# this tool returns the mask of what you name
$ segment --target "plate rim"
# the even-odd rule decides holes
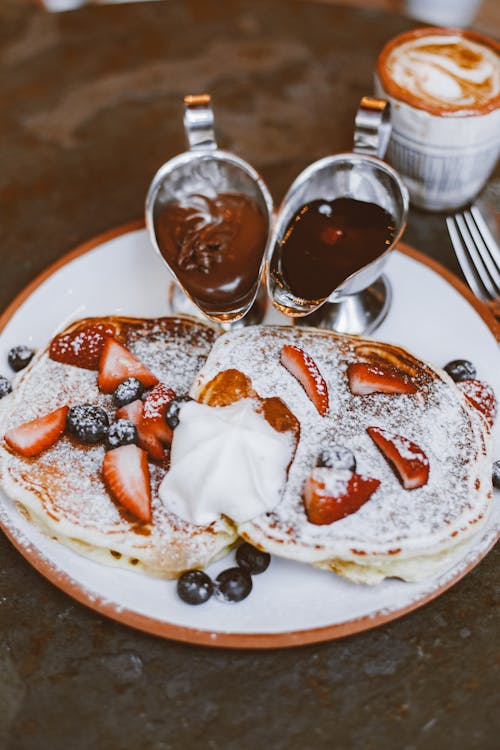
[[[247,649],[269,649],[286,648],[333,640],[374,628],[401,617],[425,605],[452,587],[480,563],[500,537],[500,533],[493,537],[490,544],[483,548],[473,560],[440,586],[427,594],[403,607],[386,612],[382,610],[340,623],[302,630],[265,633],[244,633],[202,630],[160,620],[124,607],[94,594],[79,584],[65,571],[60,569],[50,561],[30,542],[24,543],[24,533],[16,534],[0,515],[0,527],[11,543],[35,570],[70,597],[98,613],[123,624],[150,634],[189,644],[217,647]],[[145,228],[144,220],[136,220],[103,232],[82,243],[63,255],[40,273],[19,292],[0,316],[0,334],[24,302],[53,274],[81,256],[113,239]],[[459,292],[477,312],[492,333],[496,340],[500,342],[500,326],[489,309],[453,273],[438,262],[405,243],[399,243],[397,250],[430,268]]]

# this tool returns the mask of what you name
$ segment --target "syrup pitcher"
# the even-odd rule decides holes
[[[282,203],[268,252],[267,275],[268,294],[274,306],[281,312],[306,325],[316,325],[351,334],[370,333],[381,323],[388,311],[392,294],[387,277],[381,275],[389,254],[403,234],[406,224],[409,200],[407,190],[398,173],[383,160],[390,136],[390,104],[384,100],[363,97],[356,115],[353,151],[323,158],[307,167],[293,182]]]
[[[214,118],[209,95],[185,96],[184,126],[189,149],[165,163],[154,176],[146,200],[146,223],[153,246],[177,281],[169,289],[170,313],[192,312],[194,304],[205,316],[220,323],[230,323],[242,319],[243,324],[259,323],[265,313],[267,300],[264,288],[261,297],[257,300],[262,272],[272,229],[273,205],[271,195],[258,173],[244,160],[217,147],[214,132]]]

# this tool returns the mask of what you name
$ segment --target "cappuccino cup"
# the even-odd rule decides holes
[[[478,33],[456,29],[431,27],[417,29],[397,36],[386,44],[378,58],[375,79],[376,95],[391,101],[392,129],[386,159],[401,175],[409,191],[412,204],[428,210],[443,211],[458,208],[474,199],[495,167],[500,151],[500,44]]]

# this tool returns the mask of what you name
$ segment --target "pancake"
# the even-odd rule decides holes
[[[217,340],[190,393],[194,398],[210,405],[222,405],[257,394],[262,399],[279,397],[298,420],[301,432],[280,503],[271,511],[237,525],[240,537],[273,554],[329,569],[356,582],[374,584],[389,576],[411,581],[423,580],[452,563],[453,554],[471,539],[485,523],[491,503],[491,434],[487,423],[444,371],[431,367],[399,347],[315,329],[269,326],[229,332]],[[358,473],[381,481],[369,500],[357,511],[333,523],[322,525],[309,522],[302,497],[303,489],[322,449],[339,444],[354,451]],[[411,440],[423,450],[429,461],[429,476],[426,485],[407,491],[368,434],[367,427],[378,427]],[[395,368],[406,375],[416,387],[416,393],[352,395],[347,376],[348,365],[361,362]],[[322,417],[298,381],[279,362],[284,343],[299,347],[312,357],[328,386],[329,411]],[[248,378],[248,392],[230,387],[236,370]]]
[[[102,467],[105,450],[103,445],[85,446],[64,435],[58,442],[35,458],[29,459],[13,453],[2,440],[0,447],[0,482],[5,493],[18,504],[21,511],[46,534],[81,553],[98,561],[161,577],[175,577],[186,569],[205,566],[226,552],[236,539],[235,527],[223,518],[207,526],[193,526],[172,515],[158,499],[157,490],[168,466],[149,463],[152,492],[152,523],[141,523],[112,498],[103,481]],[[114,326],[120,341],[164,383],[173,388],[178,396],[185,395],[206,358],[217,335],[215,330],[197,320],[187,318],[138,319],[113,317],[88,319],[72,324],[65,333],[74,333],[90,325],[98,324]],[[17,377],[13,393],[0,402],[0,435],[4,435],[8,429],[48,413],[61,406],[89,403],[103,407],[112,420],[116,410],[111,397],[98,391],[96,371],[51,360],[48,348],[36,356],[28,368]]]

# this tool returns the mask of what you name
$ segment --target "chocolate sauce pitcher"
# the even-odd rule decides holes
[[[245,317],[244,323],[258,323],[265,313],[266,304],[255,304],[272,227],[273,203],[268,190],[258,173],[244,160],[217,147],[214,131],[214,118],[209,95],[185,96],[184,126],[189,150],[171,159],[160,168],[153,179],[146,200],[146,222],[153,246],[167,266],[178,284],[169,290],[171,313],[189,312],[189,300],[209,319],[222,323],[232,323]]]

